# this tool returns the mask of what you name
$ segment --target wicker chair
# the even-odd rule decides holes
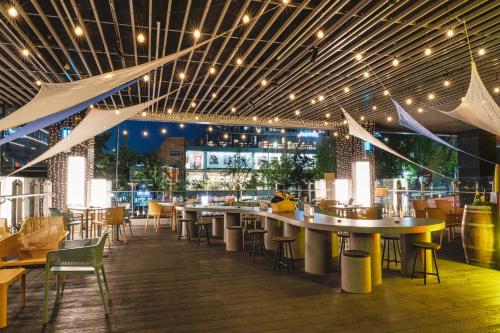
[[[103,253],[105,244],[109,231],[105,231],[100,238],[73,240],[62,242],[58,250],[47,253],[45,272],[44,315],[44,323],[48,323],[48,296],[49,282],[52,275],[56,275],[56,304],[60,301],[62,285],[66,276],[71,275],[88,275],[95,274],[99,288],[100,293],[106,316],[108,313],[108,306],[107,301],[110,301],[109,289],[103,262]]]

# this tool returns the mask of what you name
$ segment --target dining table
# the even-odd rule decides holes
[[[89,238],[89,216],[91,212],[95,213],[109,209],[106,207],[82,206],[70,206],[69,205],[68,210],[75,213],[81,213],[82,223],[85,227],[85,238]]]

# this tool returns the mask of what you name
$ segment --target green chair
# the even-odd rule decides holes
[[[73,213],[71,212],[63,212],[61,211],[57,208],[53,207],[49,208],[49,216],[62,216],[63,218],[64,223],[68,232],[68,239],[73,239],[74,237],[74,229],[76,226],[80,226],[80,230],[81,234],[80,237],[83,238],[83,234],[82,221],[80,220],[75,219]]]
[[[52,275],[56,275],[56,303],[59,303],[61,294],[61,287],[60,277],[64,284],[64,278],[69,275],[86,275],[95,274],[96,276],[106,316],[108,313],[108,308],[107,301],[111,302],[109,292],[108,285],[103,263],[103,250],[110,231],[106,230],[101,237],[90,239],[83,239],[67,241],[62,242],[58,250],[49,252],[47,254],[45,270],[45,287],[44,310],[44,323],[48,323],[48,296],[49,280]],[[104,281],[104,290],[102,280]]]

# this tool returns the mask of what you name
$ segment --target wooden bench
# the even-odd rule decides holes
[[[7,326],[7,305],[8,287],[19,279],[20,279],[21,283],[22,303],[23,308],[25,304],[25,268],[14,268],[12,269],[6,269],[0,270],[0,328],[3,328]]]
[[[60,242],[66,238],[67,233],[62,216],[55,217],[36,217],[28,218],[23,224],[20,231],[0,240],[0,268],[39,265],[45,265],[47,252],[57,249]]]

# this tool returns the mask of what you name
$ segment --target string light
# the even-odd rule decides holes
[[[192,101],[190,104],[190,106],[194,108],[195,106],[196,108],[196,102]]]
[[[430,56],[432,53],[432,49],[430,47],[426,47],[424,51],[424,53],[426,56]]]
[[[421,107],[420,107],[416,110],[420,113],[421,113],[425,110]]]
[[[120,114],[120,110],[115,110],[115,114],[118,115]]]
[[[143,33],[139,33],[136,38],[137,38],[137,41],[142,44],[143,43],[144,43],[146,39],[144,34]]]
[[[9,16],[13,17],[14,18],[18,16],[18,12],[16,8],[12,6],[8,9],[8,12]]]
[[[179,78],[182,80],[184,80],[186,76],[187,75],[183,72],[179,73]]]
[[[336,131],[332,134],[336,137],[338,136],[338,132]]]
[[[147,112],[144,111],[141,113],[142,117],[146,117],[147,116]]]
[[[411,105],[413,101],[411,100],[413,99],[410,98],[406,99],[406,103],[407,105]]]
[[[168,108],[167,111],[168,114],[172,114],[173,110],[172,108]]]
[[[243,23],[248,24],[250,20],[250,16],[247,14],[245,14],[242,19]]]
[[[289,0],[282,0],[282,2],[285,6],[286,5],[289,3]]]
[[[91,104],[88,106],[92,109],[95,107],[93,106],[95,105]]]
[[[364,115],[363,117],[362,115],[360,118],[361,121],[364,121],[365,119]]]
[[[186,126],[182,123],[180,123],[179,126],[180,128],[184,128]]]
[[[126,129],[122,131],[122,135],[127,136],[128,135],[128,131]]]
[[[450,38],[454,36],[454,30],[451,28],[449,28],[446,33],[447,37]]]
[[[446,88],[447,87],[451,85],[451,81],[447,79],[445,80],[444,80],[443,84]]]
[[[236,112],[236,108],[235,107],[231,107],[231,112],[234,113]]]
[[[499,92],[500,94],[500,87],[495,87],[494,90],[494,92],[498,94]]]
[[[429,93],[428,95],[428,99],[430,100],[434,100],[435,99],[435,95],[433,93]]]
[[[486,52],[487,51],[483,48],[480,48],[478,51],[479,56],[484,56]]]
[[[30,51],[27,49],[25,48],[21,50],[21,54],[25,57],[28,57],[30,55]]]
[[[318,39],[322,39],[324,36],[324,32],[322,30],[318,30],[316,34],[316,36]]]
[[[214,91],[214,93],[212,93],[212,97],[214,100],[217,96],[217,95]]]
[[[241,137],[241,139],[245,140],[246,139],[246,135],[244,134],[242,134]]]
[[[375,110],[373,111],[377,110],[377,106],[375,105],[373,105],[372,108],[372,110]]]
[[[300,115],[300,110],[295,110],[295,115],[298,116]]]
[[[223,137],[225,138],[223,139],[228,139],[228,134],[226,133],[224,133]]]
[[[83,34],[83,30],[80,26],[76,26],[74,29],[74,32],[76,36],[82,36]]]
[[[162,128],[161,131],[162,134],[166,134],[167,132],[166,128]]]
[[[195,120],[199,120],[199,116],[196,115],[195,118]]]
[[[363,74],[364,78],[369,78],[370,77],[370,73],[367,71],[366,70]]]
[[[261,129],[259,128],[257,128],[256,131],[257,134],[260,134],[261,133]]]
[[[214,131],[213,130],[213,129],[210,125],[208,128],[209,133],[210,132]]]
[[[283,134],[286,132],[284,131],[286,130],[282,129],[279,131]]]
[[[343,125],[347,125],[347,120],[343,120],[342,124],[343,122]]]
[[[316,104],[316,100],[315,99],[311,99],[311,101],[310,101],[312,105]]]
[[[209,73],[211,74],[215,74],[216,73],[216,69],[212,66],[211,68],[210,66]]]
[[[388,122],[392,122],[393,118],[390,116],[388,116],[387,119]]]
[[[275,122],[278,122],[279,120],[278,116],[277,118],[276,116],[274,119]]]
[[[346,136],[345,134],[345,139],[349,139],[350,137],[350,136],[348,133]]]
[[[142,134],[143,134],[144,137],[147,137],[149,135],[148,131],[144,130]]]
[[[197,40],[201,37],[201,33],[199,29],[195,29],[193,32],[193,37]]]
[[[268,83],[269,82],[265,79],[263,79],[262,78],[261,83],[262,86],[266,86]]]
[[[461,102],[464,102],[465,101],[465,97],[461,97]]]
[[[41,86],[42,85],[42,81],[40,80],[36,80],[35,82],[37,86]]]
[[[358,53],[355,54],[355,58],[358,62],[362,60],[363,58],[362,54],[358,52]]]
[[[324,124],[325,126],[328,125],[328,121],[325,121]]]
[[[331,114],[330,116],[330,113],[326,113],[325,116],[326,118],[330,118]]]
[[[238,57],[236,60],[237,65],[241,66],[243,64],[243,60],[242,59]]]
[[[257,121],[257,116],[253,116],[252,119],[253,121]]]
[[[387,90],[387,89],[383,91],[384,96],[389,96],[390,93],[389,90]]]
[[[292,100],[296,99],[295,98],[295,94],[291,93],[289,95],[289,99]]]
[[[319,95],[318,98],[319,101],[323,101],[324,100],[324,96],[323,95]]]
[[[392,66],[395,67],[399,66],[400,62],[398,58],[396,56],[392,61]]]
[[[350,89],[347,85],[345,88],[344,86],[344,92],[347,93],[351,90]]]
[[[148,82],[150,78],[149,75],[145,75],[144,74],[143,79],[144,82]]]

